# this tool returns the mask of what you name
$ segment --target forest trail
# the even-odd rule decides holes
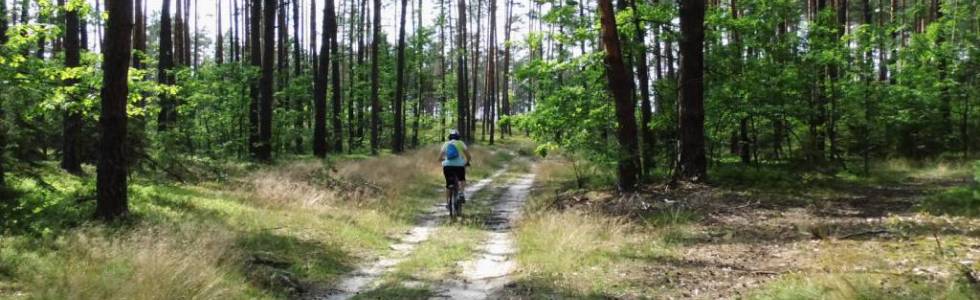
[[[516,251],[512,230],[513,223],[519,217],[524,204],[527,199],[534,180],[534,174],[527,174],[520,177],[517,181],[510,184],[505,194],[497,200],[493,208],[491,216],[485,222],[488,238],[478,248],[478,258],[458,264],[462,270],[462,278],[447,281],[443,285],[436,289],[436,299],[486,299],[500,290],[511,280],[511,275],[516,268],[517,264],[514,258]]]
[[[364,291],[369,290],[374,287],[381,277],[393,269],[397,265],[409,257],[418,245],[428,240],[431,235],[448,216],[444,203],[437,200],[420,218],[419,224],[408,231],[405,235],[400,238],[398,243],[391,245],[392,252],[357,269],[339,280],[337,285],[324,293],[311,297],[311,299],[349,299]],[[502,175],[509,169],[506,165],[488,177],[471,184],[466,188],[465,193],[468,199],[472,199],[476,193],[489,187],[494,180]]]

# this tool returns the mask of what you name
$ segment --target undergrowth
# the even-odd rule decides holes
[[[90,221],[94,210],[94,177],[68,175],[49,162],[33,174],[9,174],[10,188],[0,206],[0,298],[31,299],[251,299],[295,297],[313,287],[328,285],[362,260],[384,254],[394,237],[413,224],[417,213],[440,199],[442,178],[434,146],[398,155],[385,154],[379,157],[350,156],[324,161],[308,158],[297,158],[267,167],[240,166],[226,172],[211,170],[192,183],[161,182],[161,176],[136,174],[130,184],[130,216],[123,222],[106,224]],[[506,163],[513,155],[473,146],[478,171],[472,176],[475,180]],[[86,174],[94,174],[93,168],[86,166]]]

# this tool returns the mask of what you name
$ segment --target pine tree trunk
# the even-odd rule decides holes
[[[359,126],[355,122],[355,109],[356,73],[354,57],[354,49],[356,16],[355,1],[349,0],[349,7],[348,34],[347,50],[348,64],[348,92],[347,121],[348,153],[352,153],[356,146],[356,133],[355,128]]]
[[[606,76],[610,92],[614,96],[616,115],[618,123],[617,135],[620,146],[618,164],[618,178],[620,191],[627,193],[632,192],[636,189],[639,164],[636,123],[635,114],[635,103],[633,87],[632,76],[623,59],[613,6],[610,0],[599,0],[598,7],[600,18],[602,40],[605,53]]]
[[[496,24],[496,0],[489,0],[489,23],[487,52],[487,62],[488,68],[487,77],[488,87],[485,92],[487,95],[486,99],[485,114],[487,116],[484,121],[489,131],[489,144],[493,145],[495,141],[495,116],[494,116],[497,97],[497,73],[496,69],[497,63]]]
[[[317,73],[319,61],[317,52],[322,50],[317,47],[317,33],[316,20],[317,16],[316,11],[316,0],[311,0],[310,21],[310,33],[309,37],[310,43],[310,47],[309,51],[311,55],[311,69],[313,73]]]
[[[379,96],[380,79],[379,74],[379,61],[381,21],[381,0],[373,0],[373,15],[371,55],[372,66],[371,67],[371,154],[378,154],[379,140],[379,132],[381,120],[380,112],[381,106]]]
[[[333,133],[332,141],[333,149],[339,153],[343,151],[343,129],[341,116],[342,112],[342,88],[340,84],[340,68],[341,58],[338,41],[336,14],[334,7],[333,1],[327,1],[326,6],[326,14],[330,18],[326,20],[328,27],[330,39],[331,58],[330,62],[331,68],[332,115],[333,115],[332,121]]]
[[[262,31],[262,71],[260,83],[260,87],[261,99],[259,107],[259,145],[257,155],[257,159],[261,161],[271,161],[271,145],[272,105],[274,101],[273,87],[274,83],[275,41],[275,26],[277,6],[277,0],[265,0],[263,11],[263,23],[264,31]]]
[[[221,5],[224,0],[217,0],[217,25],[216,29],[217,37],[216,36],[215,60],[216,64],[220,65],[224,63],[224,41],[223,36],[222,11],[222,5]]]
[[[5,174],[5,167],[4,156],[6,145],[6,138],[5,113],[3,108],[3,104],[7,99],[7,95],[0,95],[0,188],[6,187]],[[7,42],[8,38],[5,34],[8,28],[8,22],[7,20],[8,14],[6,6],[6,0],[0,0],[0,47],[4,47]]]
[[[237,63],[239,59],[239,9],[238,0],[231,0],[232,4],[232,10],[231,15],[232,19],[230,23],[231,27],[230,38],[231,40],[229,44],[230,48],[230,57],[231,61]]]
[[[502,72],[503,80],[503,86],[501,108],[502,116],[506,117],[511,115],[510,92],[510,72],[511,50],[511,33],[513,18],[513,0],[507,0],[507,9],[505,25],[505,44],[503,68]],[[509,123],[500,128],[503,136],[503,134],[512,135],[511,126]]]
[[[174,66],[174,52],[172,23],[170,13],[170,0],[163,0],[160,25],[158,69],[157,79],[159,84],[164,85],[170,85],[174,84],[174,79],[171,70]],[[160,95],[160,111],[158,115],[158,131],[167,131],[171,129],[176,119],[176,103],[171,95],[165,93]]]
[[[680,65],[681,71],[679,83],[678,110],[678,157],[674,173],[674,180],[697,182],[704,181],[707,173],[707,163],[705,149],[704,116],[703,53],[705,5],[703,0],[680,0],[680,11],[681,39],[680,44]]]
[[[196,71],[200,64],[200,57],[199,55],[200,51],[199,42],[200,38],[199,37],[200,33],[199,26],[198,0],[194,0],[194,32],[192,44],[193,44],[192,52],[193,58],[193,67]]]
[[[646,41],[646,29],[637,15],[638,11],[636,4],[636,0],[630,2],[634,12],[632,21],[636,32],[634,44],[634,56],[636,60],[637,78],[639,82],[641,111],[640,134],[642,142],[642,155],[641,159],[642,165],[643,174],[651,174],[655,167],[655,149],[656,143],[652,128],[650,126],[652,119],[652,106],[649,93],[649,68],[647,58]]]
[[[104,85],[102,93],[100,125],[101,131],[100,153],[97,171],[97,195],[96,216],[104,220],[113,220],[128,214],[126,147],[127,125],[128,70],[130,62],[133,20],[133,3],[129,0],[115,0],[108,6],[108,31],[110,36],[104,49],[103,78]]]
[[[409,8],[407,5],[407,0],[401,0],[401,10],[399,26],[399,37],[397,49],[397,62],[396,69],[397,75],[394,108],[394,131],[392,149],[394,153],[400,153],[404,151],[404,129],[405,131],[404,118],[405,86],[404,82],[405,62],[405,35],[406,13]]]
[[[329,46],[330,36],[329,24],[332,17],[330,14],[324,13],[323,20],[323,28],[321,33],[323,42],[319,53],[314,86],[314,134],[313,138],[314,154],[318,157],[325,157],[327,153],[328,147],[326,135],[326,102],[329,74],[329,70],[331,54]]]
[[[445,35],[447,18],[446,9],[445,10],[446,0],[439,0],[440,13],[439,18],[439,52],[440,54],[439,89],[438,93],[440,109],[439,107],[440,128],[439,141],[445,141],[446,129],[447,124],[446,120],[447,116],[446,82],[446,77],[447,65],[445,48],[446,40]]]
[[[246,22],[250,28],[246,33],[249,46],[249,56],[250,64],[253,68],[262,69],[262,53],[261,40],[262,0],[252,0],[248,4],[249,13]],[[251,100],[249,108],[249,145],[250,153],[254,159],[259,157],[260,135],[260,119],[259,115],[260,99],[260,78],[251,78],[250,95]]]
[[[472,141],[469,128],[469,115],[468,111],[469,105],[468,97],[467,76],[468,72],[467,67],[467,43],[466,38],[467,34],[466,25],[466,7],[465,0],[458,0],[458,25],[457,32],[458,36],[457,41],[457,102],[457,129],[465,141]]]
[[[69,95],[67,100],[68,104],[64,113],[63,128],[63,142],[61,168],[71,173],[78,174],[82,173],[79,149],[80,147],[80,134],[82,123],[82,118],[80,110],[82,109],[78,96],[73,93]],[[76,68],[80,66],[79,23],[78,9],[74,9],[67,12],[65,20],[65,68]],[[75,78],[71,78],[64,81],[65,87],[71,87],[77,85],[79,80]]]
[[[423,71],[424,63],[424,55],[423,42],[421,39],[417,39],[416,47],[418,64],[417,91],[416,101],[413,114],[414,116],[413,132],[411,146],[414,148],[418,147],[419,141],[419,135],[421,114],[423,107],[423,93],[424,75]],[[416,28],[415,33],[417,35],[421,33],[421,28],[423,27],[422,10],[423,0],[418,0],[419,5],[416,13],[418,17],[415,24]]]

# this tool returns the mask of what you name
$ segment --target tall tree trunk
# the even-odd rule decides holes
[[[82,108],[78,97],[75,93],[71,93],[68,97],[66,109],[64,113],[63,128],[63,142],[61,168],[71,173],[80,174],[82,171],[79,150],[79,141],[82,122],[81,110]],[[80,66],[79,23],[78,9],[66,10],[65,27],[65,68],[76,68]],[[65,87],[71,87],[76,85],[80,81],[76,78],[71,78],[64,81]]]
[[[605,53],[606,76],[610,92],[614,95],[616,114],[618,123],[617,135],[620,146],[618,161],[618,178],[620,190],[625,193],[633,192],[636,187],[639,168],[638,145],[636,140],[637,132],[635,114],[635,103],[633,87],[632,76],[623,59],[613,6],[610,0],[599,0],[598,7],[600,14],[600,21],[603,45]]]
[[[423,93],[424,75],[423,71],[424,63],[424,52],[422,39],[417,37],[416,47],[418,64],[417,91],[417,95],[413,113],[414,117],[412,141],[412,148],[418,147],[419,141],[419,134],[421,114],[423,107]],[[414,27],[416,27],[415,34],[419,37],[423,27],[422,10],[423,0],[418,0],[419,5],[416,13],[418,17]]]
[[[340,83],[340,71],[341,56],[339,52],[336,15],[333,2],[334,1],[328,0],[326,4],[326,13],[329,18],[327,21],[330,39],[330,51],[332,55],[330,62],[331,66],[332,104],[332,113],[333,117],[332,121],[333,133],[332,141],[333,149],[338,153],[343,151],[343,129],[341,116],[342,110],[342,89]]]
[[[158,53],[159,57],[157,79],[159,84],[164,85],[170,85],[174,84],[174,78],[171,70],[174,66],[174,52],[172,23],[170,13],[170,0],[163,0],[162,6],[160,26],[159,47]],[[167,131],[171,129],[176,119],[176,103],[172,96],[167,93],[160,94],[160,111],[158,115],[158,131]]]
[[[504,58],[502,74],[503,78],[503,86],[501,108],[502,116],[506,117],[511,115],[510,92],[510,72],[511,50],[511,33],[513,18],[513,0],[507,0],[506,17],[504,33],[505,37]],[[512,135],[511,126],[509,123],[500,128],[502,133]]]
[[[373,0],[373,18],[371,54],[371,59],[372,63],[371,70],[371,154],[378,154],[379,138],[379,132],[381,120],[380,112],[381,106],[379,96],[380,79],[379,74],[379,55],[381,39],[381,0]]]
[[[174,58],[175,66],[181,66],[185,65],[183,53],[184,46],[183,31],[184,24],[183,15],[184,6],[183,5],[184,0],[176,0],[176,10],[173,17],[173,40],[175,57]],[[99,26],[97,22],[95,26]]]
[[[199,37],[200,33],[199,26],[198,0],[194,0],[194,32],[192,44],[193,44],[192,52],[193,58],[193,66],[196,71],[200,63],[199,50],[200,50],[199,43]]]
[[[681,27],[680,56],[680,63],[681,71],[679,83],[678,110],[678,156],[674,173],[674,181],[681,180],[695,182],[703,181],[707,173],[707,163],[705,149],[703,75],[703,51],[705,4],[703,0],[680,0],[680,23]]]
[[[184,0],[184,25],[183,23],[184,54],[183,52],[184,57],[183,61],[185,66],[193,66],[194,62],[192,56],[192,46],[193,44],[191,39],[190,30],[190,10],[191,12],[190,0]]]
[[[643,174],[649,174],[653,172],[655,165],[655,147],[656,143],[652,128],[650,126],[652,119],[652,106],[649,93],[649,68],[647,59],[646,40],[646,29],[639,17],[636,3],[638,0],[629,1],[633,11],[633,23],[635,32],[634,51],[634,56],[636,60],[637,79],[639,81],[641,113],[640,130],[640,137],[642,141],[642,155],[641,159]]]
[[[348,92],[347,121],[348,153],[352,153],[356,146],[356,133],[355,128],[359,126],[355,121],[355,98],[357,73],[355,68],[354,53],[355,30],[356,18],[356,4],[354,0],[350,0],[349,3],[348,38],[347,46],[348,68]]]
[[[5,167],[4,156],[6,145],[6,135],[5,116],[3,106],[3,104],[8,96],[5,94],[0,96],[0,188],[4,188],[6,186],[5,175]],[[7,43],[8,39],[6,33],[8,29],[8,13],[6,7],[6,0],[0,0],[0,47],[3,47]]]
[[[496,69],[497,63],[496,24],[496,0],[489,0],[489,13],[487,53],[487,62],[488,70],[487,75],[486,104],[484,109],[486,117],[484,121],[485,127],[489,129],[489,144],[494,145],[495,127],[495,109],[497,98],[497,73]]]
[[[468,110],[469,106],[468,96],[467,77],[468,72],[467,67],[467,52],[466,7],[465,0],[458,0],[458,26],[457,31],[458,35],[457,42],[457,113],[457,129],[459,133],[463,135],[464,140],[471,141],[468,118],[469,118]]]
[[[96,19],[95,26],[96,24],[96,32],[98,39],[98,43],[100,51],[105,48],[104,39],[102,19],[101,17]],[[95,16],[102,16],[102,5],[100,0],[95,0]],[[27,0],[25,0],[26,4]]]
[[[105,220],[114,220],[128,213],[126,148],[127,124],[128,71],[130,62],[133,20],[133,3],[129,0],[114,0],[108,7],[108,31],[110,36],[104,49],[103,78],[104,85],[102,93],[100,125],[101,131],[100,153],[97,171],[97,195],[96,216]]]
[[[367,5],[368,0],[360,0],[360,9],[357,30],[358,47],[357,54],[357,65],[361,66],[365,65],[365,57],[368,55],[364,39],[367,34],[366,32],[369,27],[369,21],[367,17]],[[356,141],[359,148],[362,144],[365,136],[364,131],[367,126],[365,117],[368,105],[368,97],[358,94],[361,104],[357,106],[356,121],[357,126],[355,127],[357,139]],[[362,70],[357,73],[363,82],[369,82],[369,74]],[[352,86],[351,89],[356,89],[356,86]]]
[[[315,79],[314,90],[314,134],[313,138],[314,154],[318,157],[325,157],[328,149],[326,134],[326,102],[329,74],[329,70],[331,54],[329,45],[330,37],[330,26],[333,16],[325,11],[322,24],[323,28],[321,33],[323,42],[321,46]],[[331,1],[327,0],[328,6]]]
[[[396,90],[394,108],[394,119],[395,124],[392,148],[393,152],[400,153],[404,151],[404,132],[405,128],[404,121],[404,109],[405,93],[404,89],[405,55],[404,51],[405,45],[405,33],[406,13],[409,8],[407,5],[407,0],[401,0],[401,10],[399,26],[399,36],[397,52],[397,71]]]
[[[240,39],[240,19],[239,0],[231,0],[233,5],[232,19],[233,25],[231,40],[231,55],[232,61],[236,63],[240,61],[241,57]]]
[[[299,78],[302,74],[302,65],[303,61],[302,54],[302,50],[300,40],[301,35],[300,28],[300,3],[294,0],[292,5],[293,11],[293,20],[292,24],[294,33],[293,40],[293,53],[294,57],[293,74],[295,78]],[[293,99],[292,108],[297,115],[293,125],[294,132],[302,132],[304,129],[304,107],[302,97],[297,97]],[[303,135],[297,134],[294,141],[294,151],[298,154],[303,153]]]
[[[439,0],[440,13],[438,27],[439,25],[439,51],[440,55],[439,90],[438,94],[440,109],[440,122],[441,124],[439,138],[440,141],[445,141],[446,129],[447,103],[446,98],[446,77],[447,65],[445,47],[446,42],[445,33],[446,29],[447,15],[445,11],[446,0]]]
[[[217,35],[216,39],[215,62],[220,65],[224,63],[224,41],[223,36],[222,11],[222,5],[221,5],[224,0],[217,0],[217,25],[216,29]]]
[[[263,9],[264,13],[263,24],[264,30],[262,33],[262,76],[260,82],[260,86],[261,100],[259,110],[259,118],[260,124],[259,129],[260,135],[259,150],[256,157],[261,161],[271,161],[271,153],[272,105],[274,101],[273,87],[274,83],[275,35],[275,23],[277,7],[277,0],[265,0]]]
[[[249,46],[249,56],[250,64],[253,68],[262,69],[262,53],[261,40],[262,0],[251,0],[248,10],[250,11],[246,22],[250,26],[246,34]],[[260,136],[260,119],[259,115],[260,99],[260,77],[251,79],[250,92],[250,96],[251,100],[249,108],[249,145],[250,153],[254,159],[259,157],[259,149],[261,141]]]
[[[316,21],[317,17],[316,12],[317,5],[316,4],[316,0],[311,0],[310,21],[310,33],[309,37],[310,43],[310,47],[309,51],[311,54],[311,68],[315,74],[318,69],[319,60],[317,56],[318,51],[320,51],[323,49],[318,49],[317,44],[317,38]]]
[[[133,44],[132,67],[136,69],[145,70],[147,66],[143,63],[143,58],[147,56],[147,41],[146,18],[146,2],[143,0],[135,0],[135,21],[133,33]],[[145,147],[146,119],[144,115],[134,116],[134,124],[131,129],[129,136],[128,147],[129,147],[128,154],[130,158],[129,163],[130,166],[136,165],[139,161],[137,153],[143,152]],[[138,103],[139,108],[145,111],[147,102],[148,95],[142,94]],[[147,80],[145,74],[141,80]],[[58,2],[64,2],[63,0]]]
[[[470,137],[469,143],[475,137],[476,129],[476,121],[477,105],[480,93],[479,77],[481,44],[482,22],[482,0],[476,0],[477,4],[474,10],[476,14],[476,18],[473,49],[473,60],[472,85],[473,89],[469,111],[470,115],[468,119],[471,123],[466,127],[470,131],[466,136]]]

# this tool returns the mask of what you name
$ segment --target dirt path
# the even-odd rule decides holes
[[[461,299],[472,300],[488,298],[510,282],[510,276],[516,268],[516,262],[514,256],[516,249],[512,232],[512,224],[518,218],[534,181],[534,174],[526,174],[509,186],[505,194],[497,201],[492,210],[491,215],[486,222],[486,227],[488,238],[479,247],[478,257],[473,260],[460,263],[462,278],[447,281],[435,290],[437,296],[433,299]]]
[[[437,202],[422,215],[419,225],[415,226],[399,239],[399,243],[392,245],[392,252],[376,261],[363,266],[340,279],[338,285],[324,293],[309,298],[313,299],[349,299],[360,293],[373,287],[380,277],[391,270],[394,266],[403,261],[412,253],[419,244],[429,239],[431,234],[448,215],[443,202]],[[469,185],[465,191],[467,198],[471,198],[475,193],[485,188],[495,179],[506,172],[506,166],[489,177]]]

